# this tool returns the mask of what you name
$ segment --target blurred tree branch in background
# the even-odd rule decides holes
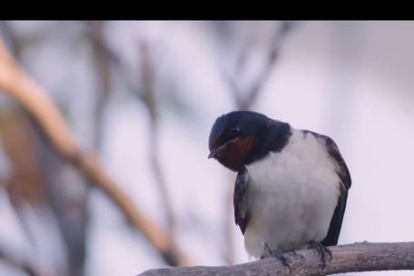
[[[265,276],[271,275],[286,276],[292,275],[313,276],[320,276],[350,272],[378,271],[395,270],[414,270],[414,242],[400,243],[370,243],[364,242],[354,244],[329,247],[332,253],[332,260],[327,262],[325,269],[322,269],[320,257],[313,249],[297,251],[297,255],[290,255],[288,258],[292,272],[276,258],[271,257],[256,261],[247,263],[230,266],[208,267],[185,267],[158,269],[150,270],[139,275],[141,276],[151,276],[155,275],[160,276],[193,276],[197,275],[211,276],[215,275],[228,276],[234,275]]]
[[[235,68],[236,74],[226,74],[226,80],[230,88],[237,109],[242,110],[248,110],[252,107],[269,78],[272,71],[279,57],[282,43],[286,36],[291,30],[293,27],[294,23],[289,21],[283,21],[278,23],[274,34],[270,42],[267,58],[261,72],[255,80],[249,85],[242,87],[241,84],[242,77],[241,72],[245,68],[246,62],[251,51],[252,46],[252,42],[250,41],[244,45],[241,52],[237,58]]]
[[[147,218],[138,210],[129,196],[119,188],[115,181],[108,175],[100,164],[96,156],[91,153],[84,153],[79,147],[75,141],[68,128],[65,121],[44,90],[39,86],[22,70],[18,64],[8,52],[2,43],[0,43],[0,89],[20,103],[25,110],[30,114],[39,125],[53,147],[64,159],[68,161],[76,168],[92,183],[102,190],[123,212],[133,225],[143,233],[150,243],[164,258],[170,265],[184,265],[190,263],[189,258],[182,253],[174,244],[166,234],[159,229],[152,221]],[[176,263],[171,261],[176,259]]]
[[[46,138],[31,117],[27,117],[28,113],[16,105],[19,108],[14,108],[13,117],[20,118],[21,123],[17,124],[25,132],[15,136],[14,143],[21,141],[15,148],[20,149],[20,153],[14,156],[24,159],[32,167],[37,168],[32,170],[43,177],[28,177],[19,181],[23,185],[35,190],[43,197],[42,201],[34,202],[24,194],[14,192],[15,196],[8,192],[13,203],[13,197],[19,196],[23,203],[31,203],[30,208],[39,209],[38,219],[44,215],[45,211],[54,215],[44,222],[57,224],[58,233],[65,245],[63,249],[68,257],[65,264],[55,274],[62,275],[84,275],[86,252],[86,238],[88,222],[87,215],[87,207],[89,191],[88,186],[82,178],[68,167],[56,151],[51,150]],[[1,22],[5,35],[17,60],[21,60],[24,50],[34,43],[46,38],[53,27],[49,25],[27,37],[21,37],[16,35],[8,22]],[[22,208],[17,205],[13,204],[28,237],[32,236],[31,229],[26,224],[27,217],[23,218]],[[23,162],[13,162],[13,171],[20,171],[27,174],[29,166],[22,166]],[[45,247],[32,241],[36,251],[43,251]],[[6,129],[2,135],[4,141],[12,133]],[[6,152],[12,149],[10,142],[6,147]],[[33,150],[27,150],[29,145],[33,146]],[[13,173],[9,178],[14,181]],[[11,158],[11,152],[6,155]],[[41,203],[42,209],[38,208]]]
[[[21,260],[18,260],[12,256],[7,254],[5,250],[0,249],[0,260],[13,268],[24,271],[27,275],[32,276],[40,276],[32,266],[30,263],[25,262]]]
[[[29,121],[21,113],[14,111],[3,112],[0,117],[0,134],[5,152],[13,165],[13,169],[6,179],[6,189],[9,195],[10,200],[18,215],[19,221],[22,228],[28,237],[29,241],[33,241],[31,233],[21,212],[24,204],[40,205],[45,204],[46,198],[46,189],[43,175],[37,162],[33,133],[30,132]]]
[[[155,82],[154,78],[155,70],[154,66],[153,55],[148,44],[143,42],[139,45],[140,59],[141,61],[142,91],[140,99],[142,99],[148,113],[149,119],[149,127],[150,127],[148,140],[150,144],[149,148],[150,152],[150,157],[152,168],[161,197],[161,199],[163,206],[163,212],[166,216],[168,228],[167,231],[170,235],[170,240],[174,242],[175,227],[175,223],[172,206],[162,170],[159,158],[159,114],[158,110],[154,84]]]
[[[110,59],[107,54],[107,51],[104,46],[105,44],[105,23],[101,21],[91,21],[86,23],[86,27],[91,35],[89,36],[94,50],[93,53],[95,66],[100,87],[97,101],[95,109],[95,119],[94,119],[96,127],[94,132],[95,144],[97,146],[97,150],[101,150],[102,146],[104,123],[104,114],[112,86],[111,64]]]
[[[139,89],[133,80],[136,76],[131,74],[132,69],[127,65],[114,49],[111,48],[105,40],[101,24],[105,24],[102,22],[87,22],[87,33],[91,38],[95,47],[98,49],[100,55],[105,56],[105,62],[109,62],[106,66],[112,65],[115,69],[115,71],[119,77],[123,80],[131,94],[133,94],[137,97],[144,102],[145,100],[143,99]]]
[[[39,213],[57,211],[52,205],[49,194],[50,188],[44,162],[40,162],[39,153],[37,149],[39,140],[36,134],[36,128],[33,128],[32,121],[22,109],[16,104],[10,104],[0,112],[0,136],[3,143],[5,153],[11,162],[12,166],[11,173],[7,175],[5,188],[19,223],[20,228],[29,242],[27,247],[38,253],[41,249],[37,241],[39,236],[34,233],[33,225],[28,220],[32,218],[45,222],[46,218],[34,215]],[[11,48],[17,59],[21,57],[23,49],[22,41],[18,39],[8,22],[2,21],[0,26]],[[25,258],[29,258],[25,264],[33,271],[37,270],[39,275],[56,275],[50,271],[46,273],[43,268],[38,266],[38,258],[37,254],[30,254]],[[67,271],[59,270],[59,275],[68,275]],[[51,220],[56,219],[50,223],[55,223],[61,216],[57,215]],[[36,210],[36,212],[28,212],[28,209]]]
[[[128,67],[119,55],[106,43],[102,27],[104,22],[88,22],[88,29],[92,39],[95,48],[97,49],[100,56],[105,57],[101,63],[104,63],[106,68],[105,71],[112,65],[127,87],[130,93],[140,100],[148,113],[149,121],[149,133],[148,142],[149,140],[150,161],[163,206],[163,213],[166,217],[168,227],[166,232],[171,242],[175,244],[175,221],[171,202],[160,163],[159,158],[159,115],[154,85],[155,81],[155,70],[152,53],[149,46],[146,42],[138,42],[138,56],[140,72],[139,79],[142,87],[137,86],[134,82],[130,73],[132,69]],[[164,258],[176,258],[176,256],[169,254]],[[107,80],[103,80],[105,85],[109,85]],[[177,262],[172,260],[170,262]],[[108,74],[103,71],[102,73]]]

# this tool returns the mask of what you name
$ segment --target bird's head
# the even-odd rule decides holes
[[[234,111],[217,118],[212,128],[209,138],[209,145],[210,153],[208,157],[217,159],[222,165],[236,172],[242,168],[249,156],[259,143],[265,134],[271,119],[259,113],[247,111]]]

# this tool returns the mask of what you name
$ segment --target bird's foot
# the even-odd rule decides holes
[[[310,249],[315,249],[320,257],[322,264],[322,270],[324,270],[325,269],[327,260],[330,261],[332,260],[332,254],[330,250],[319,242],[313,241],[309,242]]]
[[[288,251],[283,251],[283,253],[290,254],[294,255],[292,256],[297,256],[300,254],[297,254],[295,250],[286,250]]]
[[[284,266],[288,268],[290,273],[292,273],[292,269],[289,263],[289,261],[285,254],[286,253],[291,253],[295,255],[296,257],[297,253],[293,250],[285,251],[284,252],[271,250],[268,244],[266,243],[264,243],[265,253],[266,251],[265,257],[263,256],[260,258],[263,259],[266,257],[272,257],[276,258],[280,260]]]

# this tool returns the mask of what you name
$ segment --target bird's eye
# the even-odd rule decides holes
[[[230,133],[233,135],[238,134],[240,131],[241,130],[237,127],[232,128],[230,129]]]

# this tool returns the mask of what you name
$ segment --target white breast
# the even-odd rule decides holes
[[[330,222],[337,203],[340,181],[334,169],[334,164],[328,154],[323,142],[310,133],[305,134],[299,130],[294,130],[287,145],[278,153],[272,153],[265,158],[247,166],[249,180],[248,200],[251,213],[250,220],[245,232],[245,246],[249,255],[256,257],[263,255],[263,246],[265,241],[272,250],[296,250],[305,247],[310,240],[321,241],[327,234]]]

